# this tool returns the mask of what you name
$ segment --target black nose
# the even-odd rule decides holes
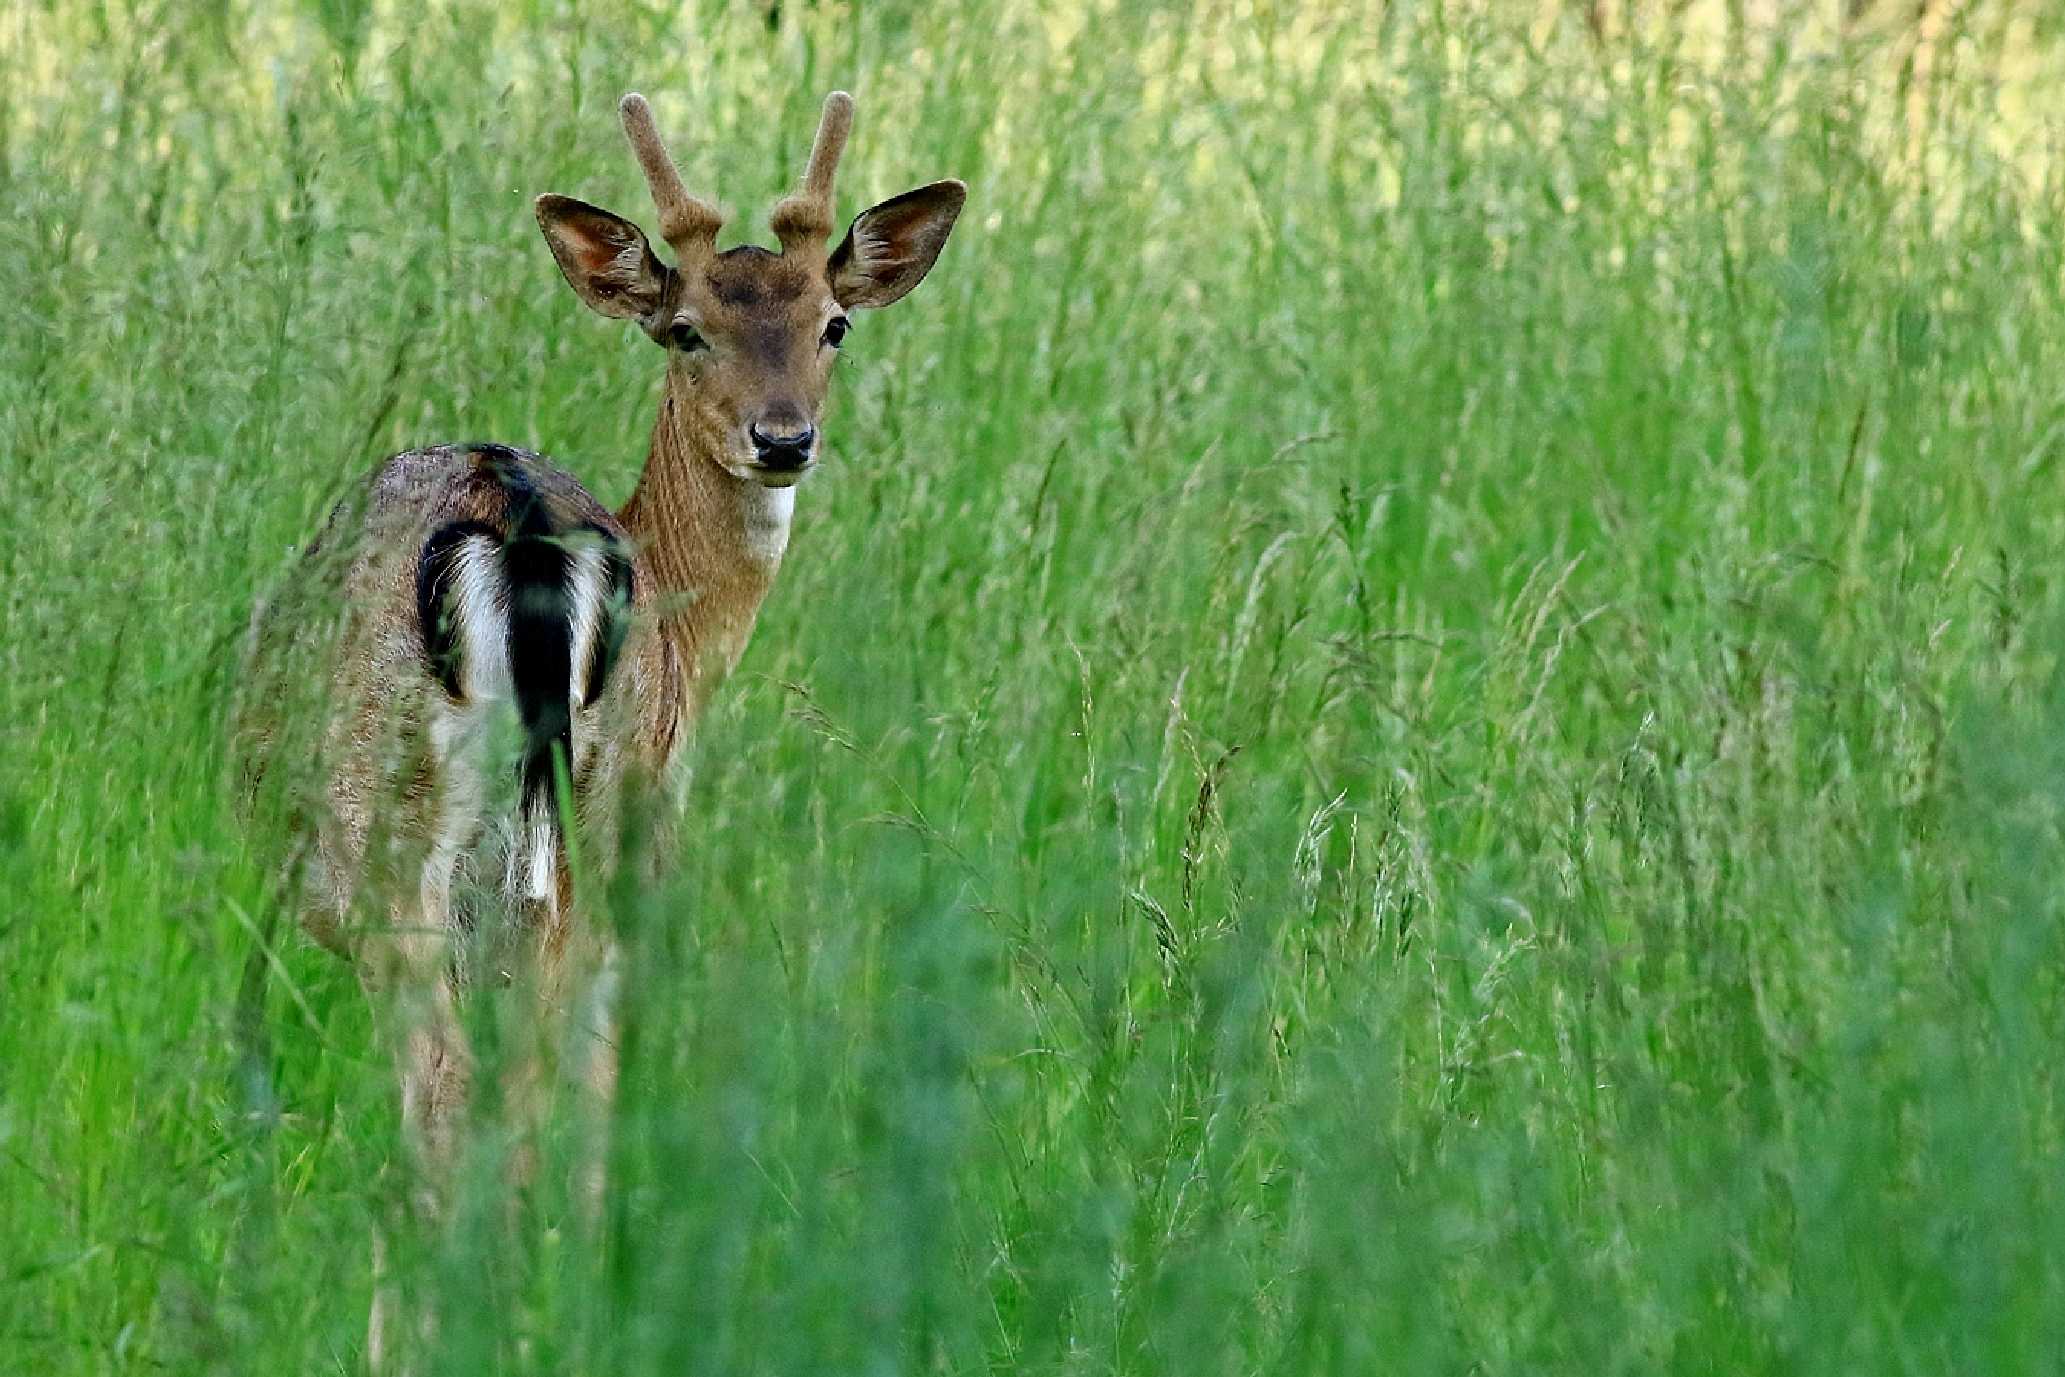
[[[773,469],[800,469],[809,463],[815,435],[814,428],[808,425],[792,428],[764,429],[759,423],[749,426],[749,435],[756,448],[758,461],[765,467]]]

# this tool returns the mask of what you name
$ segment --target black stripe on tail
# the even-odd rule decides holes
[[[526,475],[514,463],[494,466],[511,502],[511,529],[501,551],[509,598],[509,658],[514,694],[525,738],[521,769],[523,811],[541,807],[556,819],[554,755],[572,770],[570,690],[572,679],[572,629],[568,595],[570,556],[561,538],[555,533],[541,497]]]
[[[501,525],[465,519],[442,526],[428,538],[418,560],[416,579],[417,612],[423,652],[430,671],[455,703],[466,699],[465,644],[456,592],[469,543],[482,554],[497,551],[499,595],[505,601],[507,661],[524,738],[521,766],[522,808],[527,815],[540,808],[556,823],[555,758],[572,767],[572,692],[578,683],[572,659],[574,630],[584,610],[573,606],[574,540],[581,547],[594,540],[601,557],[601,587],[582,591],[599,598],[593,633],[578,682],[583,706],[592,706],[602,694],[624,645],[635,588],[632,561],[618,538],[592,522],[558,532],[536,480],[517,453],[497,445],[469,446],[505,501]]]

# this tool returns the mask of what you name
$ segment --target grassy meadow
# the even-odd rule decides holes
[[[601,1216],[581,1208],[573,1096],[552,1113],[536,1184],[509,1200],[507,1116],[483,1093],[449,1229],[395,1240],[399,1276],[444,1298],[417,1371],[439,1374],[1985,1374],[2058,1371],[2065,1344],[2065,580],[2065,17],[2040,4],[1906,5],[1539,5],[1518,0],[816,2],[25,0],[0,13],[0,1374],[361,1372],[373,1231],[406,1188],[396,1088],[371,1008],[348,967],[295,935],[270,878],[280,838],[240,825],[225,758],[240,631],[331,502],[385,453],[447,439],[537,447],[619,503],[643,460],[663,364],[637,332],[582,311],[537,236],[529,199],[553,189],[653,222],[613,102],[646,90],[688,176],[758,242],[833,85],[859,97],[840,216],[936,176],[968,180],[970,206],[934,274],[905,304],[856,321],[785,569],[742,667],[698,733],[679,870],[595,896],[627,951],[622,1082]],[[491,990],[467,1014],[490,1066],[512,1016]]]

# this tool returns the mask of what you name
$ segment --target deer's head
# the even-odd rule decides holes
[[[834,361],[854,311],[888,306],[911,291],[931,269],[965,200],[965,186],[955,179],[935,182],[882,202],[855,218],[838,247],[831,249],[834,175],[851,127],[854,102],[844,91],[828,96],[801,187],[774,206],[769,222],[782,246],[779,253],[748,245],[717,252],[714,243],[723,218],[713,205],[686,192],[642,95],[625,95],[619,113],[645,175],[676,265],[662,263],[636,224],[574,198],[546,194],[535,202],[540,226],[566,279],[584,303],[606,316],[633,320],[669,354],[668,402],[693,447],[736,476],[774,487],[792,486],[817,462],[818,426]]]

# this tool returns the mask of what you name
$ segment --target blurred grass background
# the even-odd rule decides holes
[[[240,1060],[233,1024],[244,957],[272,926],[268,837],[245,835],[229,807],[222,712],[247,611],[347,482],[391,450],[468,437],[539,447],[620,502],[644,454],[661,372],[649,343],[580,311],[535,235],[528,199],[556,189],[650,220],[612,102],[645,89],[693,185],[733,205],[744,235],[795,173],[824,89],[860,98],[843,212],[946,174],[971,182],[971,207],[929,283],[855,331],[786,569],[740,673],[700,731],[680,873],[607,903],[631,959],[609,1209],[591,1226],[558,1170],[508,1211],[490,1102],[450,1234],[404,1242],[397,1267],[444,1296],[433,1373],[1996,1373],[2053,1371],[2065,1340],[2060,1084],[2065,686],[2058,674],[2065,428],[2065,15],[2042,3],[1132,3],[1128,0],[716,4],[25,0],[0,21],[0,1372],[356,1372],[371,1281],[366,1239],[400,1190],[396,1089],[353,976],[282,930],[264,994],[265,1055]],[[492,1059],[493,999],[472,1012]]]

